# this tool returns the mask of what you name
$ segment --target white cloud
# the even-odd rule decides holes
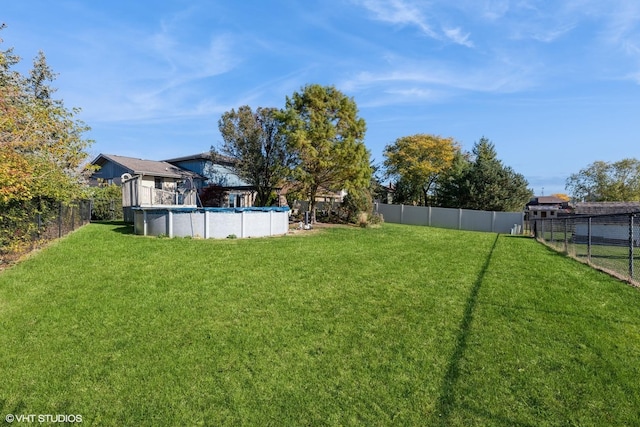
[[[469,39],[470,33],[463,34],[461,28],[452,28],[450,29],[445,29],[443,30],[446,36],[451,40],[458,44],[468,47],[472,47],[475,45]]]
[[[361,0],[360,4],[374,14],[374,18],[380,21],[400,25],[412,25],[418,27],[422,32],[428,36],[436,39],[440,38],[427,23],[419,9],[415,6],[403,0]]]
[[[497,20],[501,18],[508,12],[510,8],[510,4],[509,0],[487,0],[482,3],[482,11],[481,13],[484,18],[488,20],[493,21]],[[473,2],[477,4],[477,0]]]
[[[372,13],[374,18],[379,21],[402,26],[413,26],[418,28],[422,33],[435,40],[449,40],[455,43],[468,47],[473,47],[473,43],[469,39],[470,33],[463,34],[461,28],[444,28],[441,32],[434,30],[425,16],[424,3],[414,2],[407,0],[357,0],[357,2]]]
[[[361,72],[351,79],[344,82],[342,86],[352,91],[367,90],[375,87],[380,92],[414,96],[419,95],[423,98],[433,97],[437,92],[437,97],[441,98],[447,94],[451,95],[464,91],[484,93],[492,92],[499,93],[509,93],[530,88],[534,85],[533,70],[535,66],[531,64],[521,64],[503,59],[489,66],[475,67],[460,67],[454,64],[448,64],[431,61],[415,61],[408,59],[402,60],[398,59],[392,69],[382,70],[378,72]]]

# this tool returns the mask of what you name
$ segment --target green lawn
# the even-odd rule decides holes
[[[368,425],[536,426],[581,425],[640,425],[640,291],[526,238],[387,224],[378,229],[333,228],[306,235],[240,240],[161,239],[129,235],[126,228],[115,224],[90,224],[0,275],[0,417],[10,414],[81,414],[85,425]]]
[[[584,262],[588,262],[595,267],[615,274],[622,279],[640,287],[640,248],[634,248],[633,261],[634,265],[633,279],[630,274],[629,263],[629,247],[624,245],[615,246],[611,245],[593,244],[591,247],[591,256],[589,257],[588,249],[588,244],[578,244],[569,242],[565,247],[564,240],[546,241],[546,243],[558,250],[564,252]]]

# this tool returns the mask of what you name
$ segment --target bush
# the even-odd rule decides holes
[[[348,193],[344,198],[340,209],[341,211],[339,216],[349,223],[358,224],[368,224],[368,217],[370,217],[373,212],[373,203],[371,195],[367,189],[359,191],[355,191]]]
[[[89,191],[92,201],[92,212],[91,219],[100,221],[103,220],[123,220],[122,197],[122,189],[120,186],[113,184],[96,187],[91,187]]]

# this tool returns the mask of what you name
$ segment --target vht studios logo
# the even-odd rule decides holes
[[[11,423],[15,422],[28,423],[38,422],[39,423],[82,423],[82,415],[51,414],[21,414],[17,415],[9,414],[5,418],[5,422]]]

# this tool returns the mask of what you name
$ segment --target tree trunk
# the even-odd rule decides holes
[[[313,197],[310,201],[309,208],[311,223],[314,224],[316,223],[316,204],[315,197]]]

